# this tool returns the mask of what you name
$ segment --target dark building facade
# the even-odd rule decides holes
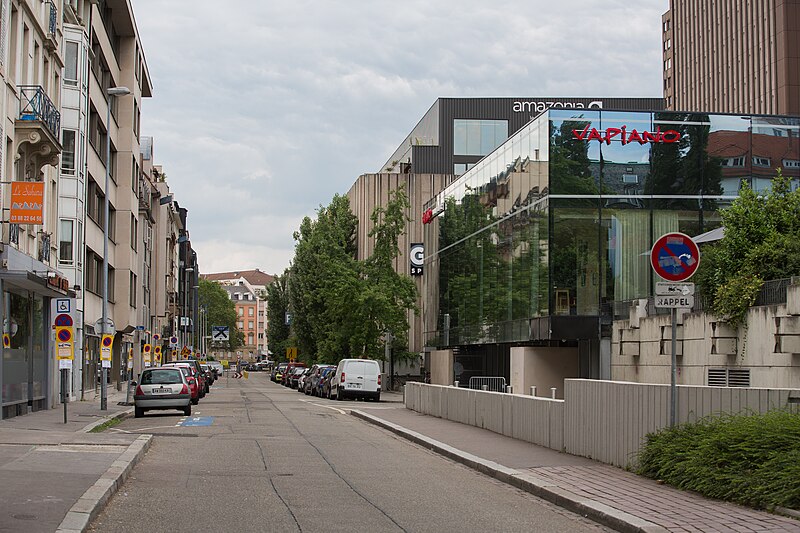
[[[683,0],[670,0],[670,10],[662,16],[664,97],[667,109],[690,109],[713,113],[776,114],[799,115],[800,108],[800,0]]]
[[[662,98],[550,97],[438,98],[397,149],[377,173],[462,174],[536,116],[548,109],[598,109],[607,108],[637,110],[663,110]]]
[[[720,226],[719,210],[736,198],[743,183],[764,191],[780,167],[798,186],[800,158],[800,119],[776,116],[713,115],[696,113],[617,111],[604,109],[549,109],[527,124],[426,204],[424,328],[429,349],[454,351],[457,380],[464,384],[471,375],[502,376],[524,386],[548,387],[569,377],[610,378],[610,328],[614,317],[626,313],[629,301],[652,296],[656,277],[649,263],[649,253],[655,239],[668,232],[678,231],[693,236]],[[549,382],[524,381],[526,375],[548,376]]]

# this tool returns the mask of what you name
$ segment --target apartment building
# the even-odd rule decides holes
[[[72,296],[72,285],[58,269],[56,238],[58,231],[59,157],[62,151],[61,138],[60,88],[63,69],[63,39],[62,3],[53,1],[3,0],[0,4],[0,77],[4,83],[0,84],[0,168],[2,172],[2,205],[4,211],[0,260],[0,306],[4,319],[0,382],[2,386],[2,407],[0,417],[8,417],[50,407],[58,401],[59,371],[51,365],[48,356],[51,346],[49,335],[51,299]]]
[[[706,0],[670,0],[669,10],[662,17],[664,98],[667,109],[722,113],[800,115],[800,55],[797,44],[800,30],[800,0],[721,0],[710,3]]]
[[[220,283],[234,302],[237,315],[237,327],[243,334],[243,345],[236,354],[219,353],[224,356],[241,357],[254,360],[265,357],[270,353],[267,332],[267,296],[266,289],[274,280],[274,276],[256,269],[251,270],[204,274],[202,278]]]

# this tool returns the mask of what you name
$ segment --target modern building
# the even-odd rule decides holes
[[[359,220],[356,238],[359,261],[369,258],[374,246],[374,239],[369,236],[372,226],[371,215],[376,207],[385,207],[391,191],[403,185],[409,200],[406,229],[399,242],[400,253],[395,262],[396,272],[413,276],[419,293],[417,306],[420,310],[423,304],[422,259],[424,252],[422,233],[423,206],[432,197],[504,142],[533,118],[547,109],[556,108],[595,110],[610,106],[638,110],[662,109],[662,100],[658,98],[554,97],[520,97],[516,98],[438,98],[377,173],[359,176],[347,194],[353,212]],[[423,336],[422,315],[408,312],[409,328],[407,344],[410,353],[420,353],[420,361],[412,365],[398,365],[393,369],[399,375],[416,374],[424,363],[425,344]],[[388,361],[383,371],[390,372]]]
[[[798,45],[800,34],[800,2],[796,0],[726,0],[709,3],[705,0],[670,0],[670,8],[663,16],[663,68],[664,98],[667,110],[689,109],[713,113],[723,113],[800,115],[800,53]]]
[[[649,265],[649,252],[656,237],[675,230],[694,236],[720,226],[718,211],[736,198],[740,183],[769,178],[759,165],[733,164],[735,159],[764,162],[764,169],[782,165],[797,183],[800,158],[800,119],[790,117],[635,111],[551,109],[539,115],[436,196],[426,205],[424,238],[425,334],[433,365],[446,368],[444,381],[468,382],[471,376],[503,376],[519,391],[536,385],[538,391],[563,390],[563,378],[611,378],[611,325],[615,317],[627,316],[630,301],[652,296],[656,276]]]
[[[206,280],[217,282],[223,287],[234,302],[237,315],[237,328],[243,335],[243,346],[236,351],[241,353],[233,353],[215,348],[214,352],[225,358],[235,360],[240,357],[251,360],[266,358],[270,354],[267,332],[268,328],[267,311],[267,288],[274,280],[274,276],[256,269],[249,270],[206,274],[201,275]]]

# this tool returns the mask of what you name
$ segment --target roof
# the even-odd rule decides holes
[[[275,276],[268,274],[257,269],[252,270],[236,271],[230,272],[203,274],[201,277],[210,281],[219,281],[217,282],[236,280],[240,278],[244,278],[249,283],[254,286],[268,286],[274,281]]]

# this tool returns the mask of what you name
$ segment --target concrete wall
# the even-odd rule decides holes
[[[430,352],[431,380],[431,384],[442,385],[452,385],[453,377],[454,356],[452,350],[436,350]]]
[[[678,318],[678,383],[689,385],[708,385],[709,369],[736,369],[750,372],[750,387],[775,388],[800,388],[800,295],[800,285],[788,286],[786,304],[752,307],[747,314],[747,326],[735,330],[715,316],[701,312],[684,314]],[[645,383],[670,383],[671,319],[669,315],[641,316],[632,311],[630,320],[614,321],[612,337],[611,378],[615,380]]]
[[[511,437],[621,467],[632,466],[647,434],[667,427],[669,423],[670,393],[668,385],[632,383],[568,378],[565,383],[565,400],[559,400],[408,382],[405,388],[405,407],[421,413],[487,429]],[[800,390],[679,386],[678,391],[677,423],[694,422],[704,417],[726,413],[752,412],[757,413],[789,407],[800,413]]]
[[[536,387],[536,395],[542,397],[551,397],[551,388],[556,388],[557,397],[563,398],[564,386],[564,379],[580,377],[579,353],[577,348],[523,347],[512,347],[510,360],[511,372],[511,386],[517,394],[529,394],[531,385]]]

